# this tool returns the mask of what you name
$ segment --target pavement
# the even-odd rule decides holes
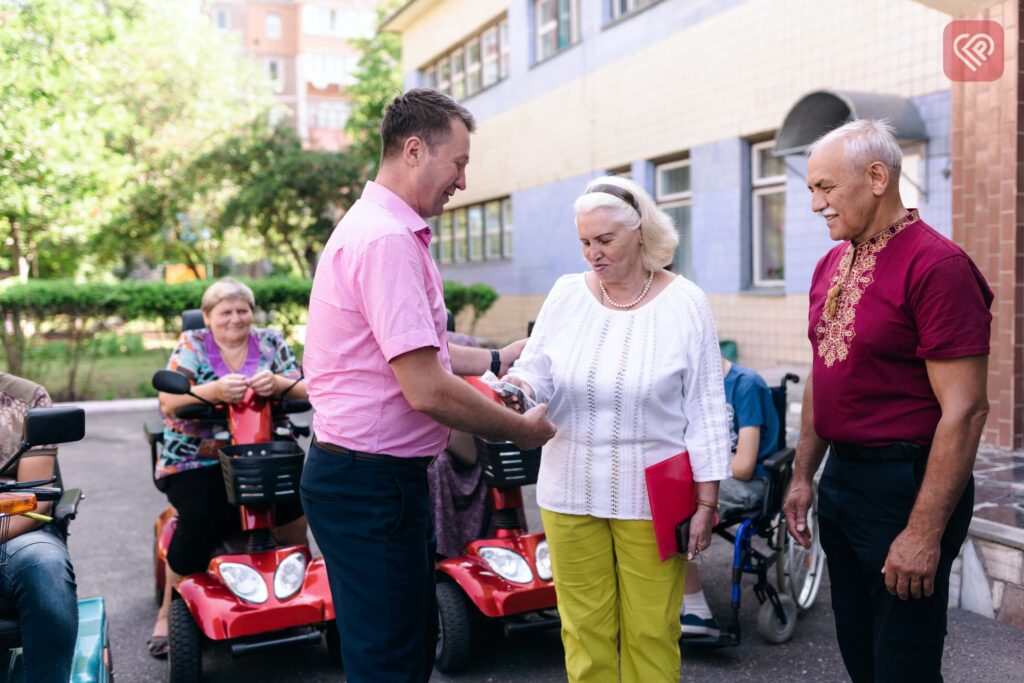
[[[111,624],[114,666],[119,682],[144,683],[166,680],[166,664],[148,657],[144,648],[156,614],[153,589],[153,521],[167,501],[152,485],[147,447],[142,434],[142,420],[155,414],[148,404],[141,409],[134,405],[117,411],[89,410],[86,440],[61,446],[61,466],[66,485],[83,488],[87,496],[71,529],[70,545],[81,596],[104,596]],[[756,633],[757,602],[746,582],[741,613],[742,645],[716,650],[683,647],[681,680],[728,680],[732,683],[804,681],[827,682],[847,680],[836,644],[826,576],[817,603],[800,617],[793,640],[781,645],[768,645]],[[944,667],[946,682],[992,683],[1024,680],[1024,631],[964,611],[951,609]],[[543,683],[565,680],[562,648],[557,631],[481,638],[469,668],[459,676],[435,675],[431,680],[500,683],[525,681]],[[332,669],[325,648],[313,644],[258,652],[234,660],[224,648],[213,648],[204,654],[205,680],[256,683],[287,681],[327,682],[344,680],[343,674]],[[709,603],[719,618],[727,614],[730,546],[716,538],[703,563],[702,572]],[[531,524],[540,525],[531,487],[525,491]]]

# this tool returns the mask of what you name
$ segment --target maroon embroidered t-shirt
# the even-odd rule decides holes
[[[941,412],[927,375],[925,361],[988,355],[993,294],[978,268],[960,247],[920,220],[915,209],[908,216],[858,246],[855,261],[853,243],[843,242],[828,252],[816,265],[810,290],[809,336],[813,349],[813,411],[815,432],[825,440],[869,446],[882,446],[903,441],[925,446],[932,440]],[[826,306],[830,287],[843,283],[834,306]]]

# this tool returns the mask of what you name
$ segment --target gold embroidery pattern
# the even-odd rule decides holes
[[[916,209],[899,221],[861,245],[855,251],[853,243],[849,244],[830,281],[829,289],[843,283],[835,316],[829,316],[826,305],[815,328],[818,356],[823,359],[826,367],[831,367],[837,362],[845,362],[855,335],[854,326],[857,306],[873,279],[877,256],[886,246],[891,238],[919,219]],[[856,251],[856,262],[850,265]]]

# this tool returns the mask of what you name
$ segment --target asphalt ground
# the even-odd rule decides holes
[[[61,446],[60,459],[66,486],[83,488],[87,496],[71,529],[70,545],[81,597],[103,595],[111,625],[114,667],[119,683],[162,681],[166,675],[166,664],[148,657],[145,647],[155,616],[152,557],[154,517],[166,506],[165,498],[152,486],[148,455],[141,424],[151,411],[88,414],[86,438],[83,442]],[[756,633],[757,602],[746,579],[741,614],[742,644],[718,650],[684,646],[681,681],[706,680],[738,682],[847,681],[836,644],[826,576],[816,605],[800,616],[794,637],[783,645],[768,645]],[[1024,681],[1024,631],[960,610],[950,610],[944,669],[946,681],[978,683]],[[542,682],[565,681],[562,648],[557,630],[510,637],[490,636],[482,639],[467,670],[458,676],[435,675],[431,680],[499,683],[517,681]],[[284,681],[326,682],[344,680],[343,674],[333,670],[323,646],[301,645],[253,653],[235,659],[223,648],[213,648],[204,655],[205,680],[256,683]],[[730,545],[717,538],[701,566],[709,603],[720,620],[728,611]],[[536,525],[538,518],[531,491],[527,489],[528,517]]]

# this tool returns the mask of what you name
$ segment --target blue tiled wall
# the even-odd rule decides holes
[[[573,202],[591,179],[603,173],[597,172],[535,187],[516,192],[511,194],[514,231],[514,258],[508,261],[467,263],[441,266],[442,277],[468,284],[483,282],[488,284],[504,295],[545,295],[557,279],[563,274],[583,271],[589,268],[583,258],[574,222]]]
[[[742,180],[749,164],[745,163],[745,143],[737,138],[714,142],[694,148],[690,153],[693,196],[691,214],[692,254],[694,279],[705,291],[713,293],[736,292],[741,288],[744,277],[744,243],[747,231],[743,229],[747,212]]]

